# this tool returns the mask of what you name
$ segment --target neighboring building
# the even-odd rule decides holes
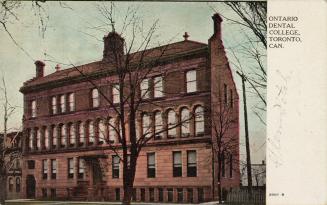
[[[255,188],[265,188],[266,184],[266,164],[264,160],[262,160],[262,163],[257,164],[253,164],[251,165],[252,173],[252,186]],[[242,186],[248,187],[247,186],[247,178],[248,180],[246,169],[246,165],[244,165],[244,166],[242,169]]]
[[[140,93],[146,87],[153,86],[154,81],[158,82],[155,88],[151,88],[148,98],[153,103],[142,103],[142,110],[151,113],[146,119],[142,118],[143,126],[167,126],[167,121],[180,120],[180,116],[196,113],[204,113],[184,126],[166,132],[151,141],[142,150],[138,159],[134,186],[133,199],[137,201],[176,202],[194,202],[209,201],[217,198],[216,190],[213,197],[213,187],[217,190],[217,174],[212,145],[211,112],[219,108],[216,103],[223,99],[236,118],[228,133],[239,142],[239,107],[238,96],[221,38],[221,17],[216,13],[213,17],[214,23],[214,34],[208,41],[208,45],[187,39],[187,33],[184,41],[169,44],[166,51],[160,59],[160,64],[153,67],[154,74],[149,75],[145,85],[140,85]],[[112,146],[117,146],[117,139],[113,134],[112,127],[108,127],[106,122],[115,119],[105,99],[75,68],[61,69],[57,66],[57,71],[44,77],[44,62],[36,61],[36,77],[26,82],[20,90],[24,95],[24,145],[22,190],[24,198],[52,199],[122,200],[122,165],[102,137],[109,138]],[[117,97],[113,83],[117,80],[115,72],[108,72],[111,66],[104,61],[111,51],[108,45],[118,34],[112,32],[104,38],[105,46],[103,60],[79,66],[77,68],[91,77],[105,95],[114,101]],[[231,165],[226,161],[226,174],[222,180],[222,186],[227,189],[240,186],[239,152],[238,147],[230,153]],[[162,47],[149,49],[150,58],[156,58]],[[149,123],[152,119],[157,123]],[[154,105],[160,103],[160,108]],[[166,74],[161,76],[159,71]],[[120,42],[125,40],[119,37]]]
[[[21,198],[21,189],[22,175],[21,162],[21,158],[19,157],[14,157],[12,163],[8,164],[7,177],[7,187],[6,198],[9,199],[17,199]],[[8,148],[8,152],[13,153],[15,153],[15,156],[20,156],[22,148],[21,146],[21,142],[22,132],[11,132],[7,134],[6,143],[6,147]],[[0,134],[2,139],[3,134]]]

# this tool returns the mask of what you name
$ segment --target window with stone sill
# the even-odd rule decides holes
[[[197,175],[197,166],[196,155],[196,151],[192,150],[191,151],[187,151],[187,176],[190,177],[196,177]]]
[[[186,91],[187,93],[196,92],[197,90],[196,70],[191,70],[186,73]]]
[[[57,160],[55,159],[51,159],[51,179],[56,179],[57,177]]]
[[[119,84],[114,84],[112,87],[112,96],[113,100],[112,98],[114,104],[119,103],[120,101],[120,97]]]
[[[150,120],[150,116],[146,113],[145,112],[142,116],[142,134],[147,138],[151,137],[151,131]]]
[[[109,142],[111,143],[115,143],[116,139],[116,135],[117,133],[115,128],[116,128],[115,120],[114,118],[110,118],[108,125],[109,137]]]
[[[160,76],[156,77],[155,77],[153,81],[154,83],[154,96],[155,98],[162,97],[164,96],[163,91],[163,78]]]
[[[84,128],[85,124],[82,122],[80,122],[79,125],[79,145],[83,145],[85,142],[85,135]]]
[[[75,94],[74,93],[70,93],[68,96],[68,101],[69,111],[71,112],[75,111]]]
[[[60,111],[61,113],[65,113],[66,111],[66,96],[64,95],[60,95]]]
[[[150,98],[149,82],[149,79],[143,79],[143,80],[140,85],[141,95],[140,97],[143,99],[147,99]]]
[[[89,130],[88,128],[89,133],[88,131],[89,137],[89,142],[88,140],[89,144],[93,144],[95,141],[95,134],[94,123],[95,122],[91,121],[89,123]]]
[[[167,123],[168,129],[168,138],[175,138],[176,136],[176,114],[173,110],[169,110],[167,115],[168,115]]]
[[[183,108],[181,111],[181,120],[180,118],[181,124],[181,135],[182,137],[186,137],[190,135],[190,113],[188,109],[187,108]]]
[[[106,136],[106,129],[105,125],[104,120],[100,119],[102,120],[99,120],[98,127],[98,140],[99,144],[103,144],[105,142]]]
[[[37,109],[36,100],[32,100],[31,103],[31,117],[33,118],[37,117]]]
[[[173,154],[173,177],[181,177],[182,175],[182,155],[181,151],[174,151]]]
[[[82,179],[84,178],[85,170],[85,160],[81,158],[79,158],[78,161],[78,179]]]
[[[92,107],[95,108],[99,107],[100,103],[99,92],[97,88],[93,88],[95,89],[92,89],[91,94],[92,103]]]
[[[51,111],[53,115],[57,114],[57,97],[55,96],[54,95],[51,99]]]
[[[52,129],[52,147],[55,148],[56,148],[58,140],[58,131],[56,126],[53,126]]]
[[[39,129],[37,129],[36,134],[36,140],[37,144],[36,145],[36,149],[39,150],[41,149],[41,130]]]
[[[161,112],[157,111],[156,113],[155,111],[154,118],[154,122],[155,120],[154,124],[155,128],[154,127],[155,135],[155,139],[162,139],[163,135],[163,122]]]
[[[66,140],[67,138],[67,132],[66,125],[62,125],[61,127],[60,125],[60,147],[65,147],[67,142]]]
[[[75,145],[76,141],[76,135],[75,128],[74,124],[70,124],[69,129],[69,144],[71,147]]]
[[[195,134],[196,136],[203,135],[204,133],[205,126],[204,121],[204,108],[201,106],[197,106],[199,107],[196,107],[194,114],[195,112]]]
[[[42,161],[42,179],[47,179],[48,177],[48,161],[49,160],[45,159],[43,160]]]
[[[147,153],[147,177],[150,178],[155,178],[156,176],[155,158],[155,153]]]
[[[74,162],[73,158],[69,158],[67,159],[68,171],[68,178],[70,179],[74,178]]]
[[[45,148],[48,149],[49,149],[50,145],[49,136],[49,130],[46,126],[44,129],[44,138]]]
[[[115,155],[113,156],[112,157],[112,178],[119,178],[119,172],[120,160],[119,156]]]

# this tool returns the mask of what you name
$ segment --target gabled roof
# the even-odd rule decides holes
[[[144,58],[142,62],[146,61],[155,60],[159,58],[163,59],[175,56],[181,54],[186,54],[196,50],[207,48],[207,44],[202,43],[188,40],[177,42],[170,44],[165,45],[133,53],[130,54],[131,63],[139,62],[138,61],[143,54]],[[36,85],[44,84],[50,82],[67,78],[72,77],[81,76],[80,72],[76,68],[82,72],[82,73],[87,75],[92,73],[106,69],[110,69],[110,65],[109,65],[102,61],[98,61],[90,63],[69,68],[57,71],[51,74],[38,78],[34,78],[25,82],[23,87],[28,87]]]

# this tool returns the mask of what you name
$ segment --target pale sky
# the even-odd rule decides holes
[[[90,28],[103,25],[103,19],[96,8],[96,2],[66,2],[73,9],[63,8],[56,2],[47,2],[44,6],[49,18],[44,36],[40,32],[38,20],[30,6],[31,2],[23,2],[23,6],[19,11],[19,22],[13,21],[8,27],[16,40],[29,54],[32,59],[25,54],[12,42],[0,26],[0,76],[4,75],[7,83],[7,87],[11,104],[19,106],[15,114],[9,121],[9,127],[20,128],[23,111],[23,97],[19,90],[23,82],[35,76],[35,69],[34,60],[44,60],[49,59],[60,62],[78,65],[102,59],[103,44],[100,40],[108,33]],[[170,41],[174,42],[183,40],[183,32],[188,32],[191,40],[207,43],[209,38],[213,33],[213,23],[211,17],[214,13],[207,3],[191,2],[178,3],[174,2],[165,3],[159,2],[138,2],[132,4],[139,8],[139,13],[144,21],[145,27],[149,27],[155,20],[159,19],[156,39],[162,43]],[[252,94],[248,94],[249,131],[251,147],[252,163],[259,163],[266,158],[266,128],[251,111],[252,107],[259,100]],[[244,40],[241,29],[238,25],[231,24],[223,21],[223,41],[226,48],[233,48]],[[116,2],[117,17],[116,26],[119,31],[124,12],[131,3],[127,2]],[[241,158],[244,159],[245,148],[244,143],[243,104],[240,103],[240,122]],[[221,3],[209,3],[218,11],[225,16],[236,17]],[[241,82],[235,71],[235,67],[231,64],[241,102],[242,98]],[[52,73],[56,64],[51,62],[46,62],[45,75]],[[243,67],[245,71],[251,63],[244,59]],[[0,117],[0,132],[3,128],[3,116]],[[128,42],[128,33],[124,37]],[[229,60],[234,59],[229,53]],[[110,31],[111,26],[105,30]]]

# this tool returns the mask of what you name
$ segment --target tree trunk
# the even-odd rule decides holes
[[[0,176],[0,204],[3,205],[5,204],[6,192],[6,179],[5,175],[1,175],[3,176]]]

